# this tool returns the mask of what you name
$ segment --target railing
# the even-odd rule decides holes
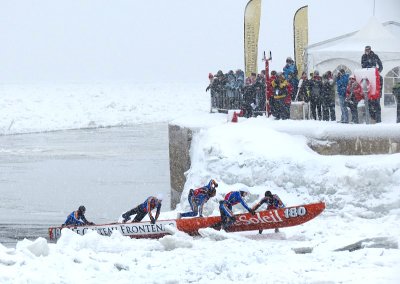
[[[211,90],[211,107],[210,112],[215,112],[226,113],[230,110],[242,110],[247,117],[255,116],[260,115],[265,115],[266,111],[265,98],[265,89],[260,88],[255,90],[237,89],[225,89],[217,91],[215,90]]]

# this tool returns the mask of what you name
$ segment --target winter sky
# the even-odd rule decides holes
[[[24,0],[2,0],[0,4],[0,82],[65,81],[69,82],[140,81],[175,81],[184,80],[194,82],[207,81],[207,72],[215,72],[219,69],[225,70],[243,68],[243,15],[247,0],[216,0],[188,1],[170,0],[140,1],[116,0],[112,1],[98,0],[66,1],[40,0],[36,1]],[[279,69],[284,65],[285,58],[293,55],[292,19],[296,10],[302,6],[309,4],[309,14],[310,44],[360,29],[373,14],[374,6],[373,0],[301,1],[264,1],[262,3],[262,13],[259,50],[272,50],[273,56],[272,68]],[[381,22],[391,20],[400,22],[400,1],[392,0],[376,0],[375,15]]]

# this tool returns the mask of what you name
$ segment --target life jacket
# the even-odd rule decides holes
[[[140,205],[139,204],[140,209],[144,212],[148,212],[147,213],[157,207],[161,207],[161,203],[156,197],[152,197],[152,196],[148,198]]]
[[[273,95],[274,99],[278,100],[286,98],[286,97],[288,94],[288,82],[285,80],[279,82],[278,80],[275,80],[271,82],[273,89]]]

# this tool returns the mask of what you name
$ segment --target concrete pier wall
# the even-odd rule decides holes
[[[191,164],[190,157],[190,147],[193,133],[192,129],[175,125],[169,125],[169,155],[170,173],[171,195],[171,208],[175,209],[180,200],[181,194],[183,190],[186,181],[185,172],[189,170]]]
[[[361,137],[343,138],[331,137],[326,140],[322,140],[311,138],[310,137],[308,145],[316,152],[322,155],[362,155],[383,154],[387,154],[400,153],[400,134],[399,137],[374,138],[368,137]]]

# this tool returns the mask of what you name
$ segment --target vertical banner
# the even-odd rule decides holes
[[[293,22],[294,36],[294,57],[298,71],[299,77],[305,69],[306,62],[305,59],[305,49],[308,45],[308,6],[303,6],[297,10],[294,16]]]
[[[250,76],[251,72],[258,73],[257,63],[258,51],[258,44],[260,23],[261,9],[261,0],[250,0],[246,6],[245,10],[244,19],[244,51],[245,69],[245,73],[246,77]]]

